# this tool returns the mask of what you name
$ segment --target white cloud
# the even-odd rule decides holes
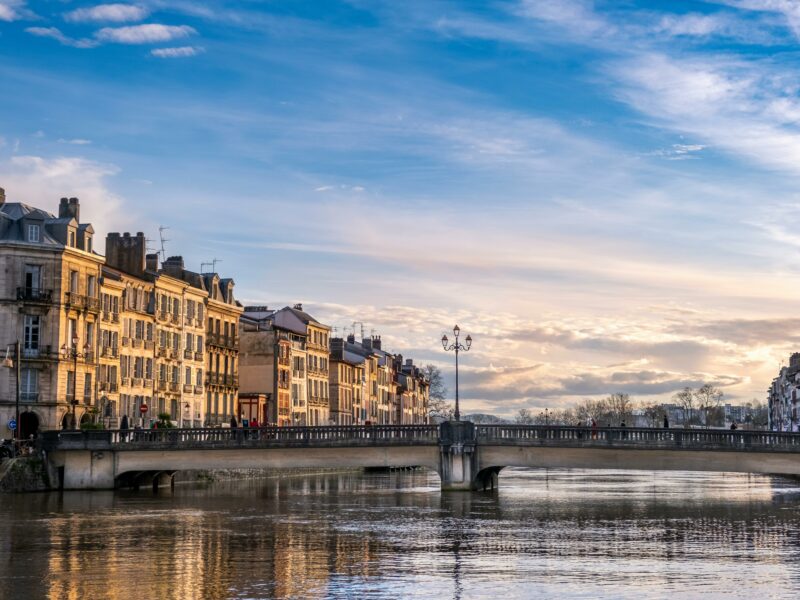
[[[69,139],[60,138],[57,142],[62,143],[76,145],[88,145],[92,143],[91,140],[79,138]]]
[[[149,10],[145,7],[135,5],[119,3],[113,3],[99,5],[92,7],[80,8],[69,12],[64,15],[65,20],[69,22],[125,22],[140,21],[149,15]]]
[[[176,26],[157,24],[144,24],[140,25],[113,28],[108,27],[100,29],[95,35],[99,41],[127,44],[141,44],[167,42],[172,40],[184,38],[197,33],[195,29],[187,25]]]
[[[25,8],[25,0],[0,0],[0,21],[10,22],[32,16],[31,12]]]
[[[78,48],[92,48],[98,45],[97,41],[89,39],[75,39],[65,35],[57,27],[28,27],[25,31],[35,36],[40,37],[52,38],[63,45]]]
[[[159,58],[174,58],[191,57],[203,52],[202,48],[190,46],[182,46],[184,47],[161,48],[151,50],[150,54]]]
[[[800,3],[796,0],[717,0],[724,4],[745,10],[773,13],[781,15],[785,20],[788,26],[799,39],[800,37]]]
[[[0,159],[0,180],[6,191],[8,201],[18,201],[56,212],[59,197],[80,197],[83,216],[93,224],[100,238],[105,239],[106,232],[130,226],[130,216],[123,209],[123,199],[109,188],[108,180],[120,171],[115,165],[104,164],[78,157],[65,157],[47,158],[29,155],[12,157],[6,160]]]

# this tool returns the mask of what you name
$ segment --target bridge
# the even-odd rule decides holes
[[[475,490],[495,488],[499,472],[506,467],[720,471],[800,476],[800,434],[753,431],[635,428],[592,428],[555,426],[487,425],[451,421],[436,425],[372,426],[268,427],[255,429],[167,429],[112,431],[44,431],[38,442],[63,489],[108,489],[145,484],[164,485],[176,471],[243,468],[270,469],[384,467],[424,467],[439,473],[443,490]]]

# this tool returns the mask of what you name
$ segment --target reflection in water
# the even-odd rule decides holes
[[[80,599],[85,598],[416,598],[617,597],[794,597],[800,586],[800,483],[785,479],[726,474],[504,470],[498,492],[440,494],[436,476],[423,472],[324,475],[176,487],[174,492],[67,493],[0,497],[0,598]]]

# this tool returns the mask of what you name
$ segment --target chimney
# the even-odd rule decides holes
[[[351,344],[355,344],[355,335],[353,334],[348,334],[347,338],[347,342]]]
[[[173,256],[167,258],[162,264],[162,269],[169,274],[178,278],[182,277],[185,267],[183,256]]]
[[[4,189],[0,187],[0,205],[4,204],[6,199],[5,191]]]
[[[293,308],[296,310],[303,311],[303,307],[302,303],[298,303],[293,306]]]
[[[331,338],[330,342],[331,350],[331,355],[336,359],[340,360],[343,358],[344,348],[344,339],[336,337],[338,338]]]
[[[59,210],[59,218],[73,218],[80,223],[80,210],[79,199],[74,197],[68,199],[64,197],[60,199]]]
[[[157,252],[152,254],[146,254],[146,270],[154,272],[158,271],[159,262]]]
[[[108,234],[106,240],[106,264],[111,267],[135,276],[141,276],[147,267],[146,258],[146,240],[143,232],[139,232],[134,236],[127,232],[123,234],[115,232]]]
[[[791,354],[790,361],[790,367],[797,367],[800,363],[800,353],[795,353]]]
[[[372,345],[374,349],[380,351],[382,350],[381,341],[381,336],[377,335],[373,335],[375,336],[372,336]]]

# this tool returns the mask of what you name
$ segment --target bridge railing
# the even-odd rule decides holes
[[[495,445],[577,447],[601,447],[605,446],[624,447],[696,449],[759,451],[777,451],[800,452],[800,434],[757,431],[701,429],[655,428],[618,428],[520,425],[476,425],[476,434],[479,445]]]
[[[391,426],[371,425],[367,426],[272,427],[250,428],[208,428],[81,431],[48,431],[43,433],[43,444],[50,449],[95,449],[117,447],[124,449],[259,447],[328,447],[361,446],[438,445],[438,427],[434,425],[405,425]]]

